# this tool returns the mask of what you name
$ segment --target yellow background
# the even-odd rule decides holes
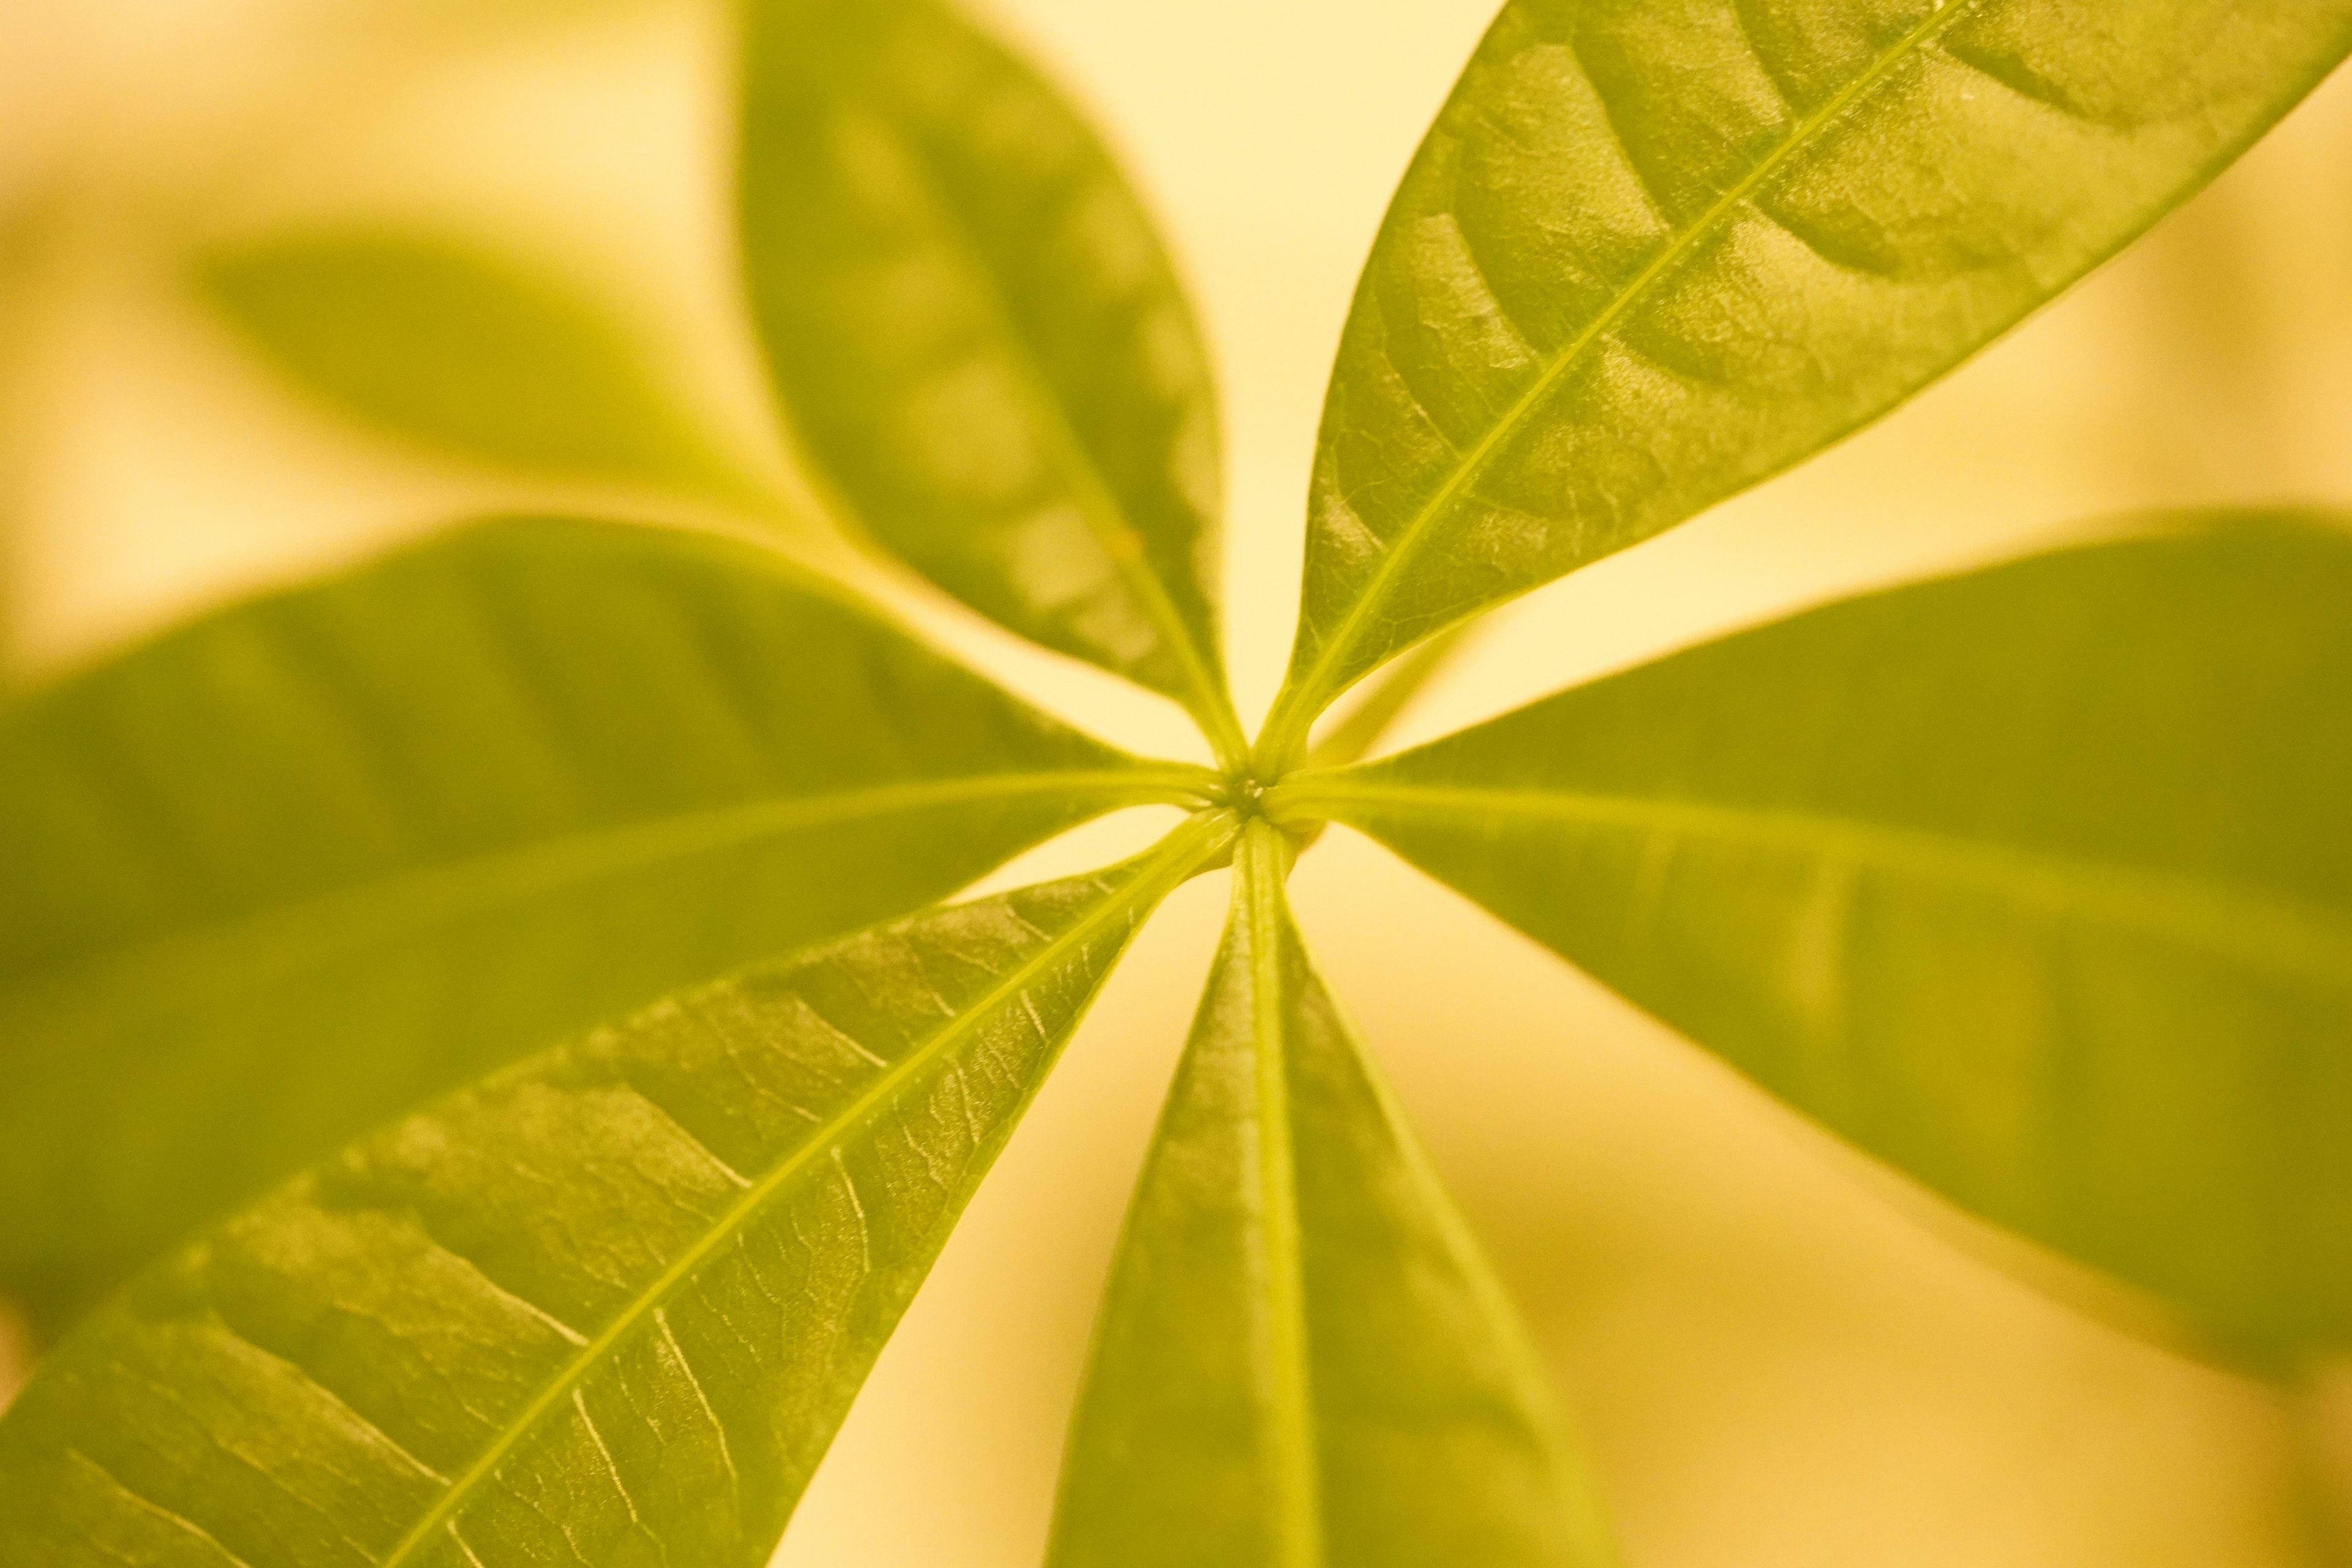
[[[1662,1029],[1361,842],[1336,832],[1300,866],[1295,891],[1312,942],[1526,1310],[1596,1457],[1634,1568],[2196,1567],[2320,1563],[2330,1470],[2352,1475],[2352,1376],[2315,1368],[2315,1397],[2292,1398],[2149,1344],[2144,1307],[1968,1226],[1786,1117]],[[725,37],[717,6],[674,0],[8,0],[0,6],[0,505],[15,594],[8,656],[28,676],[66,668],[221,595],[311,572],[458,514],[524,500],[614,505],[429,460],[309,406],[252,363],[185,291],[184,261],[210,244],[327,219],[384,217],[492,241],[595,290],[665,347],[680,387],[754,464],[780,465],[732,289],[725,235]],[[2352,494],[2352,80],[2326,89],[2265,146],[2137,251],[1897,416],[1791,477],[1515,605],[1407,720],[1421,737],[1659,650],[1838,593],[2017,550],[2130,507]],[[1323,379],[1358,264],[1397,174],[1488,15],[1488,0],[997,0],[996,16],[1096,112],[1151,196],[1197,293],[1227,395],[1233,656],[1245,713],[1265,702],[1287,642],[1306,471]],[[1181,891],[1119,974],[950,1247],[817,1479],[781,1563],[1005,1568],[1038,1561],[1061,1434],[1106,1258],[1221,918],[1222,878]],[[1131,744],[1197,754],[1171,709],[948,616],[940,634],[1026,689]],[[995,886],[1120,854],[1156,825],[1139,813],[1028,857]]]

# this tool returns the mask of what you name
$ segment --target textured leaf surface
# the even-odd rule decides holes
[[[943,587],[1013,630],[1179,698],[1233,754],[1244,749],[1223,688],[1214,606],[1220,474],[1213,387],[1190,311],[1150,222],[1093,133],[1028,69],[931,0],[757,0],[751,4],[740,209],[751,296],[773,374],[810,452],[868,531]]]
[[[1614,1560],[1599,1512],[1554,1425],[1538,1371],[1497,1285],[1307,958],[1282,898],[1282,836],[1258,822],[1236,851],[1234,913],[1129,1219],[1067,1457],[1050,1568],[1378,1568],[1594,1564]]]
[[[1073,820],[1165,790],[1166,780],[1040,716],[750,548],[678,533],[573,521],[513,521],[482,525],[322,584],[226,611],[39,697],[0,726],[0,1279],[58,1315],[208,1219],[385,1118],[565,1035],[728,968],[937,900]]]
[[[0,1426],[0,1558],[13,1563],[274,1568],[533,1568],[554,1563],[755,1568],[765,1561],[857,1385],[1096,989],[1149,908],[1232,833],[1229,819],[1208,816],[1129,867],[899,921],[688,994],[467,1090],[332,1159],[149,1274],[59,1348]]]
[[[1404,180],[1373,248],[1339,353],[1313,478],[1302,623],[1273,740],[1295,748],[1317,710],[1369,668],[1447,624],[1669,527],[1882,413],[2048,299],[2209,177],[2352,47],[2351,0],[1513,0],[1482,44]]]
[[[673,395],[650,353],[594,305],[551,279],[427,237],[391,233],[350,233],[283,237],[207,258],[202,279],[209,296],[270,360],[311,393],[387,431],[490,463],[589,479],[629,480],[733,495],[745,485],[701,425]]]
[[[1395,759],[1283,787],[1276,798],[1354,823],[1666,1020],[1797,1107],[1972,1208],[2169,1295],[2223,1330],[2261,1340],[2352,1340],[2352,534],[2277,521],[2070,551],[1833,605],[1567,693]]]

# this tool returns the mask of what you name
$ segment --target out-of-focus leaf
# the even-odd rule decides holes
[[[416,235],[361,232],[278,238],[206,258],[200,276],[206,293],[263,353],[308,390],[380,428],[478,460],[579,479],[627,481],[738,498],[748,486],[705,427],[672,394],[649,347],[556,278],[529,274],[510,263]]]
[[[1465,621],[1416,646],[1411,652],[1382,669],[1376,680],[1366,683],[1358,700],[1316,742],[1307,759],[1311,767],[1336,767],[1358,761],[1382,741],[1394,722],[1463,647],[1476,626]]]
[[[774,377],[814,460],[872,536],[951,593],[1016,632],[1180,699],[1231,756],[1245,750],[1224,691],[1214,612],[1220,473],[1213,390],[1193,321],[1152,226],[1100,143],[1045,82],[932,0],[751,0],[740,202],[751,293]]]
[[[2205,531],[2076,549],[1832,605],[1573,690],[1399,757],[1281,786],[1275,800],[1356,825],[1644,1006],[1803,1111],[1972,1209],[2164,1293],[2228,1335],[2269,1343],[2352,1340],[2352,534],[2284,520],[2248,519]]]
[[[549,1563],[762,1565],[849,1402],[969,1198],[1137,925],[1156,901],[1232,835],[1231,818],[1210,814],[1129,866],[899,921],[688,994],[462,1092],[330,1160],[143,1277],[55,1352],[0,1426],[0,1560],[67,1568],[139,1563],[226,1568],[535,1568]]]
[[[1070,1445],[1049,1563],[1055,1568],[1381,1568],[1472,1563],[1501,1568],[1605,1563],[1614,1558],[1599,1510],[1553,1419],[1538,1367],[1475,1245],[1308,962],[1282,898],[1287,852],[1280,833],[1258,820],[1236,850],[1234,915],[1128,1223]]]
[[[1513,0],[1491,28],[1406,176],[1376,242],[1339,353],[1315,465],[1301,626],[1266,749],[1286,763],[1330,697],[1382,660],[1449,624],[1669,527],[1885,412],[2052,296],[2199,186],[2292,105],[2352,47],[2351,0]]]
[[[756,549],[682,533],[573,521],[507,521],[478,526],[323,584],[223,612],[27,702],[0,730],[0,1280],[58,1318],[193,1227],[389,1116],[568,1033],[728,968],[937,900],[1049,834],[1112,806],[1170,796],[1177,781],[1050,721]]]

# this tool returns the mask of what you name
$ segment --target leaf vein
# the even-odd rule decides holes
[[[1275,1458],[1282,1568],[1318,1568],[1324,1561],[1318,1449],[1289,1095],[1280,848],[1272,827],[1254,826],[1237,857],[1249,948],[1261,1215],[1265,1239],[1265,1307],[1271,1363]]]
[[[159,975],[197,985],[236,985],[392,935],[653,866],[680,856],[740,847],[768,837],[990,800],[1097,794],[1192,803],[1199,784],[1189,773],[1149,769],[1012,774],[879,785],[820,796],[762,800],[552,839],[384,879],[163,938],[47,972],[17,977],[0,994],[0,1006],[37,994],[67,992],[134,999],[152,993]]]
[[[1354,780],[1302,778],[1268,796],[1286,807],[1359,806],[1428,816],[1548,816],[1578,823],[1774,846],[1846,858],[1877,869],[1990,888],[2028,901],[2092,912],[2115,924],[2160,933],[2260,968],[2296,971],[2337,985],[2352,985],[2352,921],[2316,907],[2263,890],[2238,889],[2178,873],[2147,870],[1912,828],[1793,810],[1619,795],[1372,783]]]
[[[652,1317],[671,1358],[711,1425],[717,1438],[720,1458],[740,1497],[743,1479],[733,1458],[727,1429],[710,1400],[705,1387],[677,1339],[669,1321],[666,1307],[656,1307],[653,1310]]]
[[[141,1493],[80,1448],[68,1447],[65,1451],[66,1458],[93,1472],[100,1480],[139,1510],[159,1519],[212,1548],[236,1568],[251,1568],[250,1564],[194,1521]]]
[[[647,1530],[613,1454],[587,1406],[583,1390],[575,1384],[571,1391],[571,1401],[589,1438],[600,1456],[605,1471],[635,1525],[641,1533],[651,1534]]]

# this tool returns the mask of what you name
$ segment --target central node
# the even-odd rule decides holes
[[[1244,773],[1229,778],[1224,784],[1221,804],[1234,811],[1245,821],[1263,814],[1263,802],[1267,787],[1255,774]]]

